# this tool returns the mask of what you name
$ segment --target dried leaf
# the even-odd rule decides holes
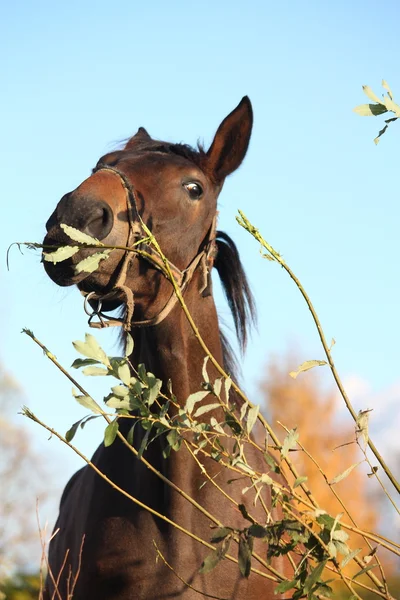
[[[384,113],[388,112],[387,108],[381,103],[377,104],[365,104],[356,106],[352,111],[361,116],[377,116]]]
[[[285,438],[282,445],[281,454],[282,458],[286,458],[288,454],[289,450],[293,449],[296,445],[299,435],[296,429],[292,429]]]
[[[382,87],[388,91],[389,98],[393,100],[393,95],[391,90],[388,84],[385,80],[382,80]]]
[[[352,465],[347,469],[343,472],[338,475],[333,479],[329,482],[329,486],[337,483],[346,478],[352,471],[354,469],[361,464],[362,464],[363,460],[359,462]]]
[[[251,565],[252,549],[250,543],[251,542],[242,536],[239,541],[238,558],[239,569],[242,576],[247,577],[250,575]]]
[[[222,559],[224,557],[216,550],[215,550],[205,558],[199,571],[199,573],[203,573],[204,574],[208,573],[214,569]]]
[[[357,434],[361,434],[366,445],[368,443],[369,435],[369,430],[368,432],[369,424],[369,414],[373,409],[367,409],[365,410],[360,410],[358,414],[356,423],[358,429]]]
[[[358,548],[347,554],[343,559],[340,564],[340,567],[343,568],[356,556],[361,552],[361,548]]]
[[[310,360],[304,362],[300,365],[296,371],[292,371],[288,374],[294,379],[296,379],[298,375],[302,372],[304,372],[318,366],[323,366],[327,364],[327,362],[323,360]]]
[[[364,92],[370,100],[379,104],[380,103],[381,103],[380,99],[376,96],[370,87],[366,85],[363,85],[362,88]]]
[[[198,408],[194,415],[194,418],[196,418],[210,411],[221,407],[220,403],[213,403],[211,404],[202,406]]]

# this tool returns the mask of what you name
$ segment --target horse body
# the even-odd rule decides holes
[[[47,581],[47,597],[66,600],[75,576],[74,600],[152,600],[174,598],[214,597],[253,600],[274,598],[271,581],[252,573],[248,579],[241,576],[237,564],[224,559],[211,573],[199,574],[199,567],[210,550],[175,527],[173,522],[207,542],[212,535],[210,519],[147,467],[117,438],[110,447],[99,446],[91,462],[117,486],[153,511],[133,502],[101,478],[90,466],[86,466],[71,479],[63,495],[56,527],[59,531],[50,544],[49,563],[60,595],[54,594],[55,584],[50,576]],[[108,245],[130,245],[132,220],[142,219],[151,230],[173,266],[183,271],[209,243],[219,193],[226,177],[239,166],[246,152],[252,127],[252,115],[250,101],[245,97],[237,108],[222,122],[208,152],[154,141],[142,127],[123,150],[102,157],[97,170],[73,192],[62,199],[48,222],[45,244],[69,244],[60,226],[65,223],[98,238]],[[140,328],[134,324],[144,320],[154,322],[171,298],[171,285],[155,266],[138,258],[128,262],[123,250],[115,250],[94,273],[76,275],[74,264],[96,250],[84,249],[66,263],[46,264],[47,273],[59,285],[77,284],[82,291],[102,295],[104,309],[111,309],[124,301],[123,288],[133,290],[135,301],[131,330],[136,345],[130,360],[135,367],[141,363],[163,382],[171,381],[174,394],[182,406],[190,394],[200,389],[204,353],[179,304],[173,304],[158,324]],[[244,519],[235,505],[224,498],[216,487],[205,481],[204,474],[184,446],[166,459],[161,456],[164,442],[162,436],[149,445],[143,456],[152,466],[226,526],[240,529],[245,526]],[[207,252],[194,270],[185,292],[185,301],[204,341],[219,363],[224,364],[224,353],[209,275],[215,256]],[[252,306],[246,280],[232,242],[223,235],[218,242],[220,254],[215,261],[226,287],[239,334],[245,338],[246,314]],[[243,481],[228,483],[233,475],[210,459],[201,457],[201,462],[208,473],[237,502],[242,502]],[[135,212],[126,201],[127,188],[134,185]],[[136,427],[133,445],[139,449],[144,431]],[[125,436],[132,423],[120,418],[120,432]],[[252,465],[262,471],[266,469],[249,447],[249,456],[257,462]],[[218,373],[210,366],[210,379],[214,380]],[[122,270],[124,274],[123,286],[118,284]],[[165,561],[157,557],[155,543]],[[253,511],[262,519],[258,508]]]

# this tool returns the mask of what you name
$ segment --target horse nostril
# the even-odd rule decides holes
[[[96,201],[92,206],[83,231],[89,235],[100,240],[104,239],[110,232],[113,226],[113,214],[111,209],[108,204],[102,201]]]

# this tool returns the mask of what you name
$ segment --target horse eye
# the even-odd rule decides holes
[[[193,200],[197,200],[202,196],[203,192],[203,190],[199,183],[191,182],[190,183],[186,183],[185,182],[184,187],[188,193],[190,198]]]

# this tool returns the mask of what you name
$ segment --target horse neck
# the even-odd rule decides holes
[[[134,367],[141,363],[157,377],[165,383],[171,379],[173,393],[177,398],[180,405],[184,405],[188,395],[201,389],[202,370],[205,354],[194,333],[181,306],[177,304],[165,320],[155,326],[141,329],[132,329],[131,334],[135,341],[135,345],[131,360]],[[185,302],[202,338],[210,351],[220,364],[224,363],[219,330],[218,318],[213,296],[202,297],[199,293],[195,280],[185,294]]]

